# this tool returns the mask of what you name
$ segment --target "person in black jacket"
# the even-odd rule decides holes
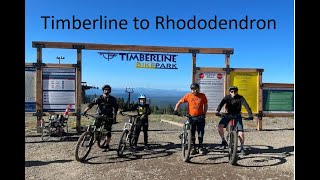
[[[133,106],[134,107],[127,109],[125,109],[121,112],[130,111],[137,111],[138,115],[142,115],[141,116],[137,118],[136,125],[136,130],[134,134],[134,139],[135,137],[133,148],[136,148],[141,128],[143,129],[144,137],[144,148],[145,150],[149,150],[150,148],[148,142],[148,115],[152,114],[151,113],[151,110],[149,104],[146,103],[146,97],[144,94],[140,94],[138,98],[138,103]]]
[[[246,155],[246,153],[243,147],[244,143],[244,133],[243,124],[241,116],[241,106],[243,105],[246,109],[249,115],[249,120],[253,120],[253,117],[251,109],[246,100],[244,97],[238,94],[238,88],[235,86],[231,86],[229,89],[229,95],[226,95],[222,100],[218,106],[216,110],[216,115],[220,117],[220,112],[223,106],[226,105],[225,108],[228,114],[238,117],[236,126],[237,126],[239,138],[240,138],[240,150],[242,155]],[[224,127],[225,129],[228,123],[229,123],[230,119],[226,118],[222,118],[219,123],[218,127],[218,131],[220,136],[222,139],[222,143],[221,148],[225,148],[227,145],[227,143],[224,136]]]
[[[106,139],[103,146],[104,146],[105,151],[109,151],[109,144],[111,140],[111,136],[112,124],[116,123],[116,118],[118,109],[118,105],[117,100],[115,97],[110,95],[111,91],[111,86],[109,85],[104,85],[102,88],[103,94],[96,98],[85,108],[84,112],[81,113],[81,115],[85,115],[89,109],[91,109],[94,105],[98,106],[97,110],[97,114],[100,115],[105,115],[108,117],[104,119],[101,119],[105,121],[105,125],[104,128],[106,129],[107,133]],[[100,118],[97,125],[99,127]]]

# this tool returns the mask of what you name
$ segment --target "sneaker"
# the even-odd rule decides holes
[[[246,156],[244,155],[248,155],[247,152],[243,149],[240,150],[241,155]]]
[[[103,152],[105,152],[109,151],[110,147],[109,148],[109,144],[105,144],[107,145],[103,146]]]
[[[226,140],[222,141],[220,149],[225,149],[228,145],[226,141],[224,141]]]
[[[194,155],[200,153],[195,149],[194,148],[191,152],[191,155]]]
[[[202,155],[206,154],[207,150],[206,148],[200,147],[199,149],[199,153]]]

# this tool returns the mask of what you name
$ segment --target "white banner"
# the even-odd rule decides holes
[[[205,94],[208,100],[208,112],[216,112],[216,109],[223,98],[224,96],[224,88],[225,72],[205,72],[197,71],[196,76],[196,81],[200,86],[200,92],[201,92]],[[223,111],[223,110],[224,109],[220,110]]]

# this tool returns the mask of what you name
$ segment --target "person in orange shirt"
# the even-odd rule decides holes
[[[207,112],[208,106],[208,101],[205,94],[204,93],[200,93],[200,89],[199,84],[195,83],[194,83],[190,85],[191,93],[188,93],[178,101],[175,107],[173,114],[178,115],[177,111],[182,103],[188,103],[188,112],[191,117],[195,120],[192,127],[191,132],[193,146],[194,148],[191,153],[193,155],[198,153],[203,154],[205,153],[205,149],[203,146],[203,140],[205,124],[205,116]],[[199,144],[198,149],[197,149],[195,145],[195,132],[197,129],[198,139]]]

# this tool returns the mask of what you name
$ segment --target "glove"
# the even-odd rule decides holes
[[[83,115],[81,116],[84,116],[88,113],[85,111],[79,114]]]
[[[220,112],[216,112],[215,116],[216,114],[216,116],[220,116]]]
[[[253,120],[254,119],[251,115],[250,117],[249,115],[248,120]]]
[[[174,110],[176,111],[173,111],[173,115],[178,115],[178,111]]]

